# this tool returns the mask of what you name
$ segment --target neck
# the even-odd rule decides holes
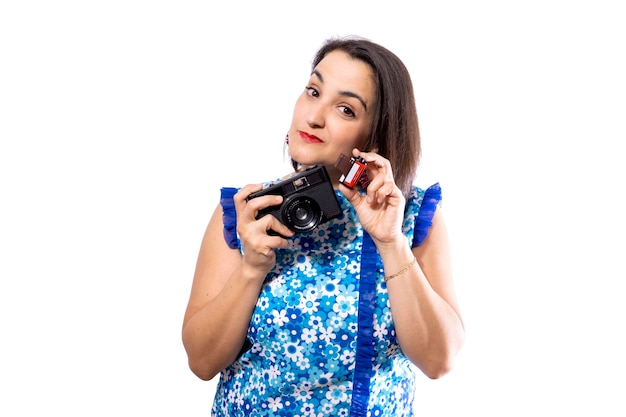
[[[338,168],[333,165],[330,166],[326,165],[325,166],[331,181],[331,183],[334,189],[337,190],[339,186],[339,179],[342,173],[341,172]],[[303,171],[306,169],[310,168],[315,165],[301,165],[298,171],[299,172]]]

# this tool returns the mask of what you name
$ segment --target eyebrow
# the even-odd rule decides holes
[[[354,98],[360,101],[363,106],[366,111],[367,109],[367,105],[365,101],[362,97],[355,93],[350,91],[339,91],[339,94],[342,96]],[[311,73],[314,75],[323,83],[324,81],[322,74],[319,71],[315,70]]]

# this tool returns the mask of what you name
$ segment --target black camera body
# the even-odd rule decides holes
[[[342,211],[325,166],[314,166],[303,171],[295,173],[284,179],[271,184],[265,188],[248,196],[247,200],[266,195],[283,195],[283,202],[279,205],[267,207],[259,211],[257,219],[269,214],[273,215],[282,223],[295,232],[300,233],[311,231],[317,226],[341,215]],[[270,234],[277,234],[270,230]]]

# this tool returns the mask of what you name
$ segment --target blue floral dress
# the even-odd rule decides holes
[[[411,416],[415,388],[413,368],[399,347],[395,334],[381,260],[371,239],[361,226],[354,209],[343,195],[336,190],[343,214],[309,232],[296,235],[290,239],[288,248],[277,250],[277,264],[267,275],[250,322],[245,349],[235,362],[222,371],[212,409],[212,416],[308,416]],[[441,197],[440,185],[435,184],[426,190],[415,187],[407,203],[403,229],[408,245],[417,246],[424,240]],[[236,215],[232,198],[238,189],[223,187],[221,202],[224,214],[224,236],[230,247],[240,248],[236,230]]]

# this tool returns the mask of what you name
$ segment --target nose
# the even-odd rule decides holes
[[[325,110],[323,106],[317,103],[310,106],[306,118],[307,122],[310,127],[315,128],[320,128],[324,127],[325,121]]]

